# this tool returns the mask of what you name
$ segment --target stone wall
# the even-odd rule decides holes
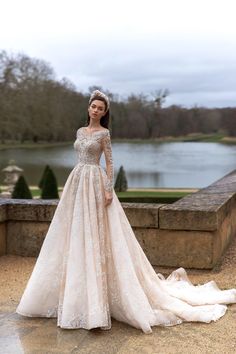
[[[235,170],[209,186],[183,198],[172,204],[121,203],[138,240],[150,261],[154,265],[160,266],[194,268],[213,268],[236,233],[236,170]],[[37,256],[57,206],[59,200],[34,200],[0,199],[0,255],[7,254],[26,256]]]

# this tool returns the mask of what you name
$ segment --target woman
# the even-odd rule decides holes
[[[227,308],[225,304],[236,302],[236,289],[220,291],[213,281],[201,286],[193,286],[189,280],[184,269],[180,268],[175,271],[166,279],[154,271],[137,240],[113,188],[113,165],[110,135],[108,128],[109,118],[109,98],[96,89],[90,97],[88,109],[88,126],[78,129],[74,147],[78,154],[78,162],[68,177],[33,271],[16,311],[23,316],[48,317],[57,317],[57,325],[63,328],[82,328],[89,329],[97,327],[104,329],[111,329],[111,317],[141,329],[146,333],[152,333],[151,326],[158,325],[171,326],[187,321],[196,321],[207,322],[214,321],[223,316]],[[106,173],[98,162],[104,152],[106,163]]]

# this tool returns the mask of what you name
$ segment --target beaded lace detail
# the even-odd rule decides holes
[[[77,130],[76,139],[74,143],[74,147],[78,154],[79,164],[90,164],[99,165],[101,156],[103,152],[105,157],[106,165],[106,170],[107,178],[105,182],[104,187],[106,191],[111,192],[113,188],[114,172],[111,141],[109,129],[96,131],[89,133],[87,132],[85,127],[82,127]]]

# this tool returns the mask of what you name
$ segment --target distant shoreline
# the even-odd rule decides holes
[[[178,142],[213,142],[227,144],[236,144],[236,137],[230,137],[217,134],[191,134],[191,135],[176,137],[169,136],[165,137],[157,138],[142,139],[138,138],[131,139],[125,138],[113,138],[111,142],[117,143],[115,142],[132,143],[155,143]],[[41,141],[36,143],[28,142],[22,143],[12,143],[0,144],[0,150],[9,149],[15,149],[24,148],[22,149],[42,148],[59,147],[64,146],[73,145],[74,141],[60,142],[54,142],[50,143]]]

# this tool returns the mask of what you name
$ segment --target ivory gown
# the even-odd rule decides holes
[[[215,321],[224,315],[227,308],[225,304],[236,302],[236,289],[220,290],[214,281],[195,287],[189,280],[184,269],[180,268],[173,272],[167,279],[155,272],[138,242],[120,203],[113,189],[113,165],[111,143],[109,130],[97,131],[89,134],[84,126],[77,130],[74,147],[78,155],[78,162],[69,175],[34,268],[16,311],[19,314],[32,317],[57,317],[57,325],[67,329],[81,328],[90,329],[96,327],[111,329],[111,317],[140,329],[145,333],[152,333],[151,326],[158,325],[171,326],[187,321],[197,321],[206,322]],[[104,206],[104,190],[113,191],[113,201],[108,207]],[[106,172],[99,163],[100,157],[104,151],[106,162]]]

